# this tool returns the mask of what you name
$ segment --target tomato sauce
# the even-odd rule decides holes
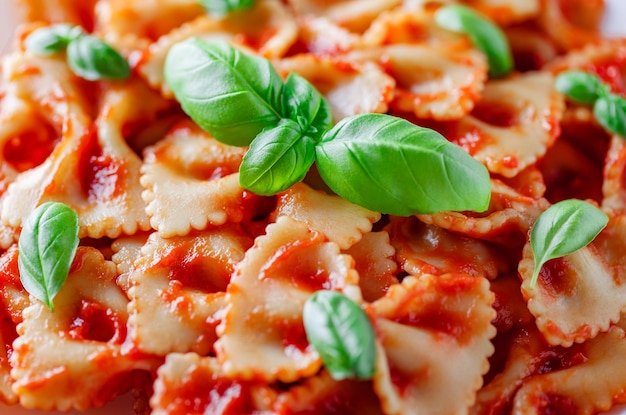
[[[70,324],[68,332],[69,336],[75,340],[89,340],[101,342],[110,342],[120,344],[126,337],[126,322],[111,309],[99,303],[83,299],[80,304],[80,308]]]
[[[79,159],[79,167],[78,178],[80,182],[83,193],[90,202],[100,202],[109,200],[117,196],[123,191],[121,183],[125,168],[120,161],[114,159],[104,151],[97,137],[95,129],[81,137],[81,144],[78,150],[80,154]]]
[[[33,126],[38,128],[26,131],[14,136],[5,143],[3,150],[3,156],[6,162],[10,164],[16,171],[21,172],[31,169],[40,165],[50,156],[60,139],[59,135],[52,126],[39,120],[33,120]]]

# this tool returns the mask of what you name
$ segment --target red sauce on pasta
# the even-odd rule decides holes
[[[626,94],[626,53],[622,53],[620,54],[614,54],[601,61],[594,62],[585,69],[597,74],[603,81],[609,84],[613,92],[621,93],[622,95]]]
[[[282,344],[287,350],[288,353],[295,348],[295,351],[300,352],[305,352],[310,346],[305,331],[303,322],[300,320],[291,320],[283,319],[281,320],[277,320],[272,323],[273,327],[280,333],[280,337],[282,340]]]
[[[478,101],[471,113],[471,115],[488,124],[499,127],[508,128],[517,124],[517,111],[514,109],[501,104],[496,104],[488,102]]]
[[[38,166],[44,162],[52,152],[59,140],[58,134],[52,126],[40,120],[32,120],[33,128],[14,136],[5,143],[3,150],[3,157],[17,172],[22,172]]]
[[[122,191],[121,186],[121,176],[125,170],[118,160],[114,160],[110,155],[105,153],[97,138],[95,130],[93,130],[81,138],[81,144],[79,149],[80,157],[78,177],[83,192],[90,202],[103,201],[109,200]]]
[[[226,264],[221,263],[218,259],[207,257],[196,247],[184,245],[178,245],[168,253],[161,263],[169,272],[168,276],[170,280],[179,281],[184,287],[199,290],[206,293],[224,292],[230,280],[232,268]]]
[[[546,262],[542,268],[539,275],[538,282],[549,293],[555,297],[572,295],[576,287],[576,282],[572,277],[576,275],[575,271],[571,270],[568,262],[563,258],[558,258]]]
[[[120,343],[126,338],[126,323],[111,309],[102,304],[84,299],[80,303],[80,309],[70,324],[68,333],[73,340],[90,340],[102,342],[109,342]]]
[[[576,414],[579,412],[576,403],[570,397],[554,394],[543,394],[535,398],[537,399],[534,406],[537,408],[537,415],[553,415]]]

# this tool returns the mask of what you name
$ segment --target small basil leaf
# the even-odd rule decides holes
[[[85,34],[76,38],[70,42],[67,48],[67,61],[70,68],[75,74],[84,79],[92,81],[106,79],[112,79],[116,80],[125,79],[130,76],[130,68],[128,63],[117,51],[107,44],[94,36]]]
[[[57,24],[47,27],[43,27],[36,30],[29,34],[24,43],[27,50],[35,54],[45,56],[55,54],[66,49],[70,41],[83,33],[82,29],[78,26],[74,26],[67,24]]]
[[[612,93],[609,93],[598,98],[595,102],[593,109],[594,115],[597,121],[609,132],[620,136],[626,139],[626,100],[620,96]]]
[[[25,221],[18,242],[18,265],[22,284],[29,293],[53,309],[53,299],[66,281],[79,241],[78,235],[79,229],[77,214],[70,208],[62,203],[48,202],[43,204],[33,211]]]
[[[586,72],[578,71],[567,71],[559,74],[556,79],[555,84],[555,88],[572,100],[579,103],[591,105],[601,96],[609,92],[607,87],[600,78],[595,75]]]
[[[309,136],[303,136],[299,126],[295,121],[285,119],[276,127],[264,130],[254,139],[244,157],[240,169],[240,186],[257,194],[269,196],[285,190],[294,184],[302,180],[315,160],[315,143]]]
[[[284,116],[298,122],[302,130],[308,135],[318,141],[323,133],[332,126],[332,112],[329,104],[322,94],[317,91],[306,79],[295,73],[290,73],[285,82],[283,93],[283,100]]]
[[[322,142],[316,147],[316,162],[320,175],[330,188],[345,199],[368,209],[400,216],[453,210],[458,211],[485,211],[488,207],[491,195],[491,186],[489,174],[486,168],[459,147],[451,143],[435,131],[415,125],[406,120],[382,114],[362,114],[343,119],[323,136]]]
[[[281,118],[282,109],[281,98],[283,81],[269,61],[263,58],[245,54],[225,42],[208,43],[192,38],[172,46],[167,56],[165,66],[165,78],[183,109],[199,126],[207,131],[217,139],[229,145],[246,146],[265,128],[276,126]]]
[[[575,199],[570,199],[556,203],[543,212],[537,219],[532,227],[530,234],[530,243],[534,258],[534,270],[530,284],[531,289],[535,286],[541,268],[547,261],[570,254],[587,245],[602,231],[608,222],[608,217],[602,210],[587,202]]]
[[[246,9],[252,7],[254,4],[254,0],[200,0],[201,3],[208,12],[214,15],[219,16],[224,16],[232,12]]]
[[[471,8],[460,4],[453,4],[439,8],[435,14],[435,21],[441,27],[451,31],[467,34],[476,47],[482,50],[485,54],[487,58],[489,66],[489,73],[491,77],[496,78],[506,76],[513,68],[513,60],[512,53],[507,38],[501,29],[489,19]]]
[[[314,293],[305,303],[303,313],[303,321],[308,341],[314,346],[321,358],[326,368],[334,379],[338,380],[349,378],[370,379],[373,375],[375,368],[376,353],[375,344],[375,334],[369,319],[360,306],[338,292],[323,290]]]

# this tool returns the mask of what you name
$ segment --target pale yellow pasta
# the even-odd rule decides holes
[[[401,284],[392,286],[384,297],[371,304],[377,316],[374,323],[380,339],[379,355],[373,382],[385,414],[420,414],[463,413],[474,401],[476,391],[482,386],[482,375],[490,368],[487,359],[495,350],[489,339],[495,336],[497,330],[490,324],[496,314],[491,307],[493,295],[488,288],[488,281],[481,277],[473,277],[466,274],[447,274],[440,276],[426,275],[418,277],[405,277]],[[473,325],[469,328],[463,327],[465,319],[471,319]]]
[[[142,194],[151,225],[164,237],[187,234],[192,229],[201,230],[210,225],[221,225],[227,222],[240,222],[243,218],[245,192],[239,185],[238,168],[244,153],[242,148],[228,146],[219,142],[198,128],[189,124],[183,124],[174,127],[166,137],[157,144],[146,149],[144,155],[144,161],[141,171],[141,184],[145,189]]]
[[[13,352],[10,358],[12,366],[11,375],[15,382],[12,387],[24,407],[46,410],[56,409],[67,410],[71,408],[84,409],[103,405],[118,394],[125,392],[125,379],[138,369],[151,370],[156,362],[151,358],[139,359],[124,356],[122,351],[127,315],[126,308],[128,301],[121,289],[115,285],[116,270],[115,264],[105,260],[100,252],[92,248],[80,248],[77,254],[80,259],[79,265],[71,272],[65,285],[54,301],[57,311],[53,312],[43,303],[33,298],[31,304],[23,311],[23,320],[18,326],[18,337],[13,345]],[[80,388],[76,387],[80,378]],[[111,384],[114,378],[120,379]]]
[[[277,205],[273,215],[277,217],[288,216],[297,221],[305,223],[309,228],[322,234],[331,241],[337,244],[340,249],[348,249],[356,243],[367,233],[371,231],[373,223],[379,220],[381,215],[377,212],[371,211],[349,202],[335,195],[330,195],[312,188],[303,183],[298,183],[279,195]],[[328,209],[336,213],[331,217],[325,214]]]
[[[144,352],[163,356],[171,352],[194,352],[205,355],[211,352],[216,338],[215,329],[224,311],[225,303],[225,293],[235,266],[243,257],[245,251],[252,243],[237,225],[217,230],[205,231],[192,235],[162,239],[158,233],[153,233],[142,248],[138,257],[128,272],[129,318],[128,324],[129,338],[134,347]],[[176,333],[176,336],[158,336],[162,331]]]
[[[622,214],[626,213],[626,190],[623,179],[626,172],[626,143],[620,136],[615,136],[611,138],[611,143],[607,154],[604,169],[604,179],[602,183],[602,191],[603,195],[602,204],[603,209],[618,214]]]
[[[286,216],[279,216],[276,222],[268,226],[265,235],[256,239],[254,247],[247,251],[244,259],[238,265],[227,290],[225,315],[218,329],[219,339],[214,346],[226,376],[244,379],[262,379],[269,381],[293,382],[300,378],[313,375],[321,368],[322,362],[317,352],[307,340],[302,319],[302,309],[307,298],[315,291],[323,288],[340,291],[355,301],[362,301],[358,281],[358,275],[353,267],[353,261],[349,256],[341,254],[337,245],[327,241],[321,233],[310,230],[304,223],[296,221]]]

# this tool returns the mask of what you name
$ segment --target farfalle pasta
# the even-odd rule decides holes
[[[574,70],[595,74],[605,87],[602,93],[626,97],[626,38],[604,39],[598,24],[606,8],[602,0],[405,0],[257,0],[245,7],[236,0],[216,11],[215,2],[190,0],[15,0],[23,20],[0,66],[0,404],[48,411],[120,406],[117,396],[131,394],[137,415],[488,414],[594,414],[626,404],[626,299],[626,143],[597,119],[592,106],[567,97],[554,85],[560,74]],[[411,174],[435,175],[408,150],[396,165],[376,165],[397,142],[380,144],[374,161],[354,151],[349,162],[329,149],[322,160],[319,148],[334,138],[324,134],[368,115],[390,116],[434,132],[482,169],[490,189],[484,210],[415,209],[403,216],[355,204],[331,183],[324,161],[360,165],[373,183],[412,167]],[[194,96],[195,102],[245,95],[239,128],[212,134],[182,102],[167,69],[172,49],[191,38],[224,44],[242,53],[223,67],[238,67],[247,55],[263,60],[272,91],[250,88],[273,104],[261,109],[243,90],[212,97]],[[77,214],[79,244],[66,277],[49,306],[30,289],[21,243],[34,210],[46,202],[63,203]],[[544,211],[566,199],[581,199],[605,212],[609,224],[585,247],[541,264],[536,281],[531,231]],[[279,140],[298,127],[308,148],[303,176],[276,192],[256,192],[246,186],[256,150],[269,148],[276,157],[263,173],[280,175],[282,160],[300,141],[281,148]],[[512,71],[494,76],[490,54],[470,33],[452,30],[438,19],[440,9],[464,5],[501,29],[512,56]],[[129,78],[84,80],[72,61],[72,42],[89,34],[113,48],[129,66]],[[356,320],[341,320],[341,302],[311,319],[310,301],[328,290],[358,309],[371,332],[358,332]],[[311,323],[343,346],[334,352],[344,360],[366,358],[353,373],[340,372],[311,330]],[[260,128],[253,140],[228,136],[228,131],[244,131],[258,112],[285,128],[263,147],[257,141],[273,134],[272,127]],[[52,28],[64,34],[45,47],[65,47],[48,54],[37,53],[28,39],[39,30]],[[402,203],[401,195],[422,185],[397,179],[386,188],[385,198]],[[440,155],[442,171],[467,186],[446,159]],[[442,196],[433,188],[422,195],[432,206]],[[232,83],[254,83],[252,69]],[[412,145],[428,138],[416,135],[405,139]],[[325,99],[317,102],[308,84]]]

